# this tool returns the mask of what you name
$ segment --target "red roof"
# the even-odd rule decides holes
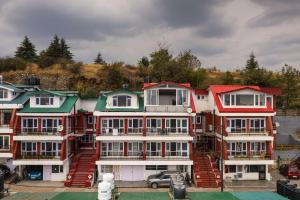
[[[204,89],[195,89],[195,94],[198,95],[208,95],[208,90]]]
[[[253,90],[269,94],[276,95],[280,95],[281,93],[281,89],[279,88],[265,88],[257,86],[252,86],[232,85],[211,85],[209,88],[211,91],[214,97],[216,104],[218,108],[219,112],[223,112],[240,113],[251,113],[249,112],[256,113],[270,113],[275,112],[271,106],[269,105],[268,104],[266,108],[223,108],[222,104],[218,95],[221,94],[236,91],[247,89]]]
[[[143,89],[147,89],[149,88],[158,86],[164,84],[172,84],[176,85],[180,87],[191,88],[191,87],[190,83],[178,83],[172,82],[162,81],[164,82],[156,83],[144,83]]]

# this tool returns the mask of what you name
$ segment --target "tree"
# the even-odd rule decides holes
[[[61,38],[60,41],[60,51],[61,51],[60,55],[61,57],[66,59],[68,60],[72,60],[73,56],[73,55],[70,51],[69,49],[71,48],[66,44],[66,42],[64,38]]]
[[[226,71],[221,77],[222,84],[227,85],[233,84],[235,83],[234,78],[234,77],[230,71]]]
[[[243,84],[246,85],[254,85],[266,87],[272,86],[271,81],[272,76],[272,72],[260,67],[253,53],[251,53],[249,58],[246,63],[246,65],[244,69],[241,73],[242,73]]]
[[[17,49],[15,53],[15,57],[18,58],[20,58],[26,61],[33,62],[37,57],[36,50],[34,45],[29,39],[26,35],[23,41],[22,41],[20,45]]]
[[[191,82],[192,87],[199,88],[203,88],[203,89],[207,87],[207,83],[206,85],[205,82],[208,76],[207,70],[203,68],[199,68],[197,69],[191,73],[190,80],[190,84]]]
[[[106,63],[104,59],[103,59],[101,54],[100,51],[97,55],[95,60],[94,61],[95,64],[105,65]]]
[[[138,62],[138,66],[145,67],[143,68],[148,68],[150,64],[149,59],[145,56],[143,56]]]
[[[290,108],[290,107],[294,100],[296,100],[299,95],[300,87],[299,83],[300,77],[300,72],[293,67],[289,65],[285,65],[282,69],[281,74],[282,75],[281,78],[282,87],[284,95],[286,106],[286,108]]]
[[[192,67],[190,68],[196,69],[201,67],[201,62],[198,58],[198,57],[192,54],[191,50],[186,50],[188,51],[181,52],[178,56],[181,60],[185,62],[185,65],[188,67]]]

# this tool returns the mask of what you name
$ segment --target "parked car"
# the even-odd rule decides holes
[[[4,180],[7,180],[10,176],[11,175],[10,170],[6,165],[0,164],[0,175],[1,173],[4,177]]]
[[[289,179],[299,179],[300,177],[300,171],[297,165],[296,164],[292,164],[290,165],[289,165],[288,169],[288,173],[287,175]]]
[[[164,171],[160,173],[159,174],[151,175],[147,178],[147,183],[149,187],[155,188],[163,186],[166,187],[170,186],[170,180],[171,175],[182,174],[178,171]]]
[[[42,172],[37,170],[29,170],[27,173],[27,179],[30,180],[42,180],[43,176],[42,177]]]

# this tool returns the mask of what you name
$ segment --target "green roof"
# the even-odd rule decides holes
[[[63,96],[67,95],[61,92],[57,91],[42,90],[38,90],[40,91],[35,91],[34,95],[43,94],[47,94],[55,96]]]
[[[137,91],[130,91],[121,90],[117,91],[107,92],[102,92],[99,98],[98,97],[97,103],[95,109],[96,111],[111,112],[143,112],[144,110],[144,99],[142,96],[143,92]],[[138,103],[138,108],[119,107],[117,108],[106,108],[106,106],[107,96],[116,93],[126,93],[133,94],[137,95]]]
[[[33,107],[35,108],[30,107],[29,103],[26,104],[23,109],[20,110],[19,113],[70,113],[77,100],[80,97],[76,96],[66,96],[66,98],[63,104],[58,108],[44,108],[38,107],[40,108]]]
[[[30,97],[31,95],[35,93],[35,91],[29,91],[25,92],[16,97],[12,100],[4,101],[0,101],[0,104],[22,104],[26,103],[26,102]]]
[[[15,85],[5,82],[1,82],[3,83],[0,83],[0,86],[6,88],[15,92],[22,92],[25,90],[21,89]]]

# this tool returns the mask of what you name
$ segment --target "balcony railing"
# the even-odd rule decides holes
[[[246,155],[228,155],[228,159],[231,160],[271,160],[272,156],[265,153],[267,152],[252,152],[251,151],[250,156]]]
[[[147,135],[163,135],[161,136],[167,135],[165,136],[170,135],[188,135],[188,129],[186,128],[147,128]]]
[[[5,124],[0,124],[0,128],[9,128],[9,124],[3,123]]]
[[[142,128],[128,128],[128,134],[136,135],[143,134],[143,130],[145,129]]]
[[[168,151],[167,151],[165,156],[168,158],[178,158],[182,159],[189,158],[188,152],[178,152],[170,151],[172,152]]]
[[[10,145],[0,145],[0,152],[6,152],[10,151]]]
[[[187,112],[187,110],[184,106],[168,105],[157,105],[153,106],[151,105],[147,105],[146,107],[146,111],[149,112],[182,112],[180,113],[185,112]]]
[[[21,136],[22,135],[60,135],[58,129],[59,128],[43,128],[40,130],[37,128],[22,128]]]
[[[228,135],[231,136],[245,136],[249,135],[247,136],[260,135],[258,136],[265,135],[269,135],[269,134],[265,128],[251,128],[248,130],[245,128],[231,128],[229,133],[228,131]]]
[[[24,159],[59,159],[60,157],[60,152],[39,152],[41,153],[35,152],[21,152],[21,158]]]
[[[110,135],[117,136],[122,134],[122,132],[123,134],[125,129],[123,128],[102,128],[101,130],[101,134],[106,135]]]

